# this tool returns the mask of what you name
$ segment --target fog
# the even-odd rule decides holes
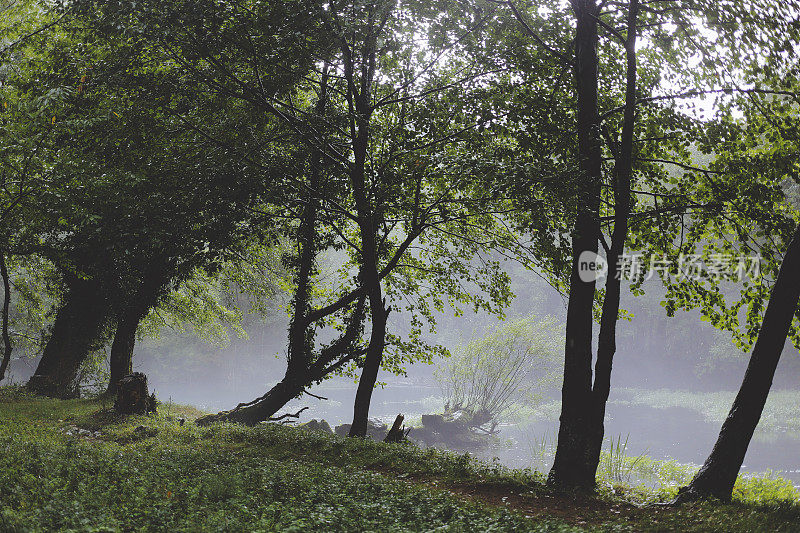
[[[680,312],[669,319],[660,305],[659,282],[644,285],[647,295],[637,298],[623,292],[622,307],[633,314],[632,320],[620,320],[611,391],[606,418],[606,438],[627,442],[626,455],[645,454],[655,459],[673,459],[680,463],[700,464],[710,451],[745,370],[748,356],[735,348],[729,337],[700,320],[698,312]],[[230,408],[261,395],[284,375],[287,314],[281,311],[267,321],[253,318],[248,327],[248,339],[233,337],[227,346],[212,345],[188,333],[162,332],[159,338],[148,338],[138,341],[133,368],[146,374],[165,410],[173,403],[190,404],[211,412]],[[800,395],[800,353],[787,343],[775,380],[768,405],[746,457],[743,471],[774,470],[800,486]],[[535,403],[502,417],[499,434],[486,446],[466,451],[489,460],[496,457],[507,466],[547,468],[558,427],[559,392],[556,386]],[[445,397],[433,374],[439,360],[430,365],[419,363],[407,367],[407,376],[395,376],[382,370],[378,380],[386,384],[374,392],[370,416],[390,424],[397,414],[405,414],[407,425],[419,425],[421,415],[443,412]],[[333,426],[351,421],[356,385],[353,377],[334,377],[309,390],[326,400],[305,396],[290,403],[282,412],[294,412],[306,406],[298,423],[323,418]],[[552,316],[563,323],[567,301],[539,278],[509,266],[516,297],[506,314],[506,321],[523,316]],[[460,318],[444,312],[438,316],[436,329],[426,340],[438,343],[453,351],[504,323],[499,318],[466,312]],[[16,360],[10,369],[12,381],[25,381],[35,367],[35,360]],[[392,331],[403,331],[410,318],[396,311],[391,316]]]

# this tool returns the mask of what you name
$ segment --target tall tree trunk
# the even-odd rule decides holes
[[[621,138],[619,147],[615,138],[610,138],[609,143],[615,162],[615,214],[614,225],[608,257],[608,272],[601,316],[591,404],[588,407],[592,413],[588,469],[596,476],[604,437],[604,423],[606,406],[610,391],[613,360],[616,350],[616,329],[620,308],[621,278],[618,274],[618,269],[628,236],[629,221],[631,205],[631,184],[633,157],[633,144],[635,119],[637,72],[636,48],[636,28],[639,6],[638,0],[630,0],[628,16],[626,44],[626,96]]]
[[[369,112],[359,115],[364,118],[359,128],[359,133],[355,142],[356,160],[351,173],[351,178],[359,219],[361,238],[361,281],[368,289],[371,320],[371,334],[357,391],[354,406],[354,417],[348,437],[366,437],[370,404],[384,350],[387,319],[389,310],[385,306],[377,267],[378,253],[375,232],[374,215],[367,197],[365,177],[365,164],[369,132],[368,122]]]
[[[370,11],[368,24],[371,28],[363,49],[360,90],[356,88],[352,51],[347,42],[342,43],[345,60],[345,76],[348,82],[348,100],[350,104],[351,124],[351,133],[354,161],[350,169],[350,180],[357,212],[361,243],[360,280],[367,287],[372,325],[371,335],[354,404],[354,417],[349,433],[349,437],[366,437],[369,411],[372,395],[382,360],[385,343],[386,325],[388,313],[383,297],[377,261],[379,254],[376,236],[376,218],[378,214],[369,200],[366,179],[366,161],[370,137],[370,122],[373,111],[371,99],[371,91],[376,61],[377,37],[374,32],[375,13]]]
[[[567,488],[592,489],[595,485],[595,478],[604,436],[604,416],[609,393],[620,299],[620,280],[617,276],[617,269],[627,239],[630,208],[637,77],[635,49],[639,1],[633,0],[629,4],[625,47],[627,60],[625,105],[621,140],[608,139],[615,162],[615,220],[608,256],[606,291],[604,295],[593,384],[591,338],[595,283],[581,280],[579,274],[579,261],[581,254],[587,251],[596,253],[600,234],[599,211],[601,173],[600,122],[597,105],[598,60],[597,55],[597,26],[598,8],[593,0],[576,1],[572,3],[577,21],[576,38],[576,73],[578,100],[578,131],[584,201],[579,201],[573,245],[573,265],[568,306],[562,410],[555,461],[548,478],[550,484]]]
[[[710,455],[689,485],[680,490],[677,503],[700,498],[713,497],[730,502],[736,478],[740,470],[751,439],[762,414],[792,321],[797,311],[800,292],[800,225],[798,225],[790,241],[769,300],[760,331],[752,352],[743,381]]]
[[[348,436],[353,437],[365,437],[367,432],[369,411],[372,394],[374,390],[384,351],[386,327],[389,310],[381,300],[380,306],[376,308],[371,304],[372,325],[370,341],[365,358],[364,365],[357,390],[354,405],[354,418]]]
[[[78,369],[98,341],[109,314],[109,307],[107,299],[98,285],[92,281],[71,279],[63,304],[57,314],[51,335],[35,373],[26,386],[35,393],[60,398],[74,397],[77,393],[75,381]]]
[[[13,346],[10,339],[9,330],[9,312],[11,295],[10,282],[7,266],[4,253],[0,253],[0,274],[2,278],[4,293],[2,312],[2,338],[4,347],[3,352],[2,361],[0,361],[0,382],[4,379],[7,368],[9,364]]]
[[[115,395],[117,391],[119,381],[132,372],[132,363],[137,329],[143,315],[138,308],[136,309],[128,309],[119,317],[111,348],[110,359],[110,378],[106,393],[108,394]]]
[[[566,327],[565,360],[562,390],[562,407],[557,447],[553,466],[548,477],[548,483],[556,486],[586,488],[595,487],[595,472],[591,471],[589,458],[590,438],[588,430],[592,415],[587,408],[591,404],[592,386],[592,333],[595,281],[582,281],[579,275],[579,259],[584,252],[597,253],[599,232],[599,206],[601,175],[600,125],[597,104],[598,93],[597,24],[598,8],[594,0],[573,0],[573,8],[577,23],[575,45],[575,75],[578,103],[577,124],[580,173],[576,220],[572,238],[573,254]]]

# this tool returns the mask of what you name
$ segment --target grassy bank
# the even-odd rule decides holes
[[[15,390],[0,389],[0,531],[605,531],[798,531],[800,508],[795,495],[781,495],[774,486],[760,487],[761,496],[739,494],[743,500],[729,505],[706,503],[675,509],[640,505],[666,495],[605,484],[597,497],[553,493],[544,488],[542,474],[478,462],[467,456],[420,449],[410,445],[392,445],[347,439],[275,425],[247,428],[224,425],[199,429],[190,422],[198,413],[190,408],[162,406],[159,416],[118,419],[98,401],[78,400],[64,402],[31,398]]]
[[[700,417],[716,426],[721,425],[728,413],[736,393],[735,391],[708,392],[697,392],[665,389],[653,390],[627,388],[617,392],[626,399],[614,401],[618,405],[638,405],[661,409],[677,407],[695,411]],[[771,435],[787,433],[800,436],[800,390],[774,390],[770,393],[754,437],[768,440]]]

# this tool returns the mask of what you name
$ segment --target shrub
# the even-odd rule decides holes
[[[557,340],[563,337],[558,321],[553,316],[540,319],[530,317],[509,323],[484,337],[474,340],[458,351],[443,367],[436,371],[435,376],[446,397],[446,413],[462,412],[475,420],[475,425],[495,424],[500,416],[514,405],[534,405],[540,402],[546,392],[553,388],[559,378],[561,350]]]

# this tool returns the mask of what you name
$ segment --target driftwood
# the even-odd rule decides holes
[[[430,445],[441,444],[449,448],[462,449],[476,449],[488,444],[489,438],[497,433],[495,421],[490,422],[489,429],[481,425],[485,423],[486,419],[483,413],[479,413],[477,416],[466,410],[461,410],[455,413],[447,412],[443,414],[421,415],[422,426],[414,428],[414,440]]]
[[[121,414],[139,414],[152,413],[156,412],[157,402],[154,394],[149,394],[146,375],[142,373],[136,372],[127,375],[121,379],[118,383],[117,395],[114,406],[114,410]]]

